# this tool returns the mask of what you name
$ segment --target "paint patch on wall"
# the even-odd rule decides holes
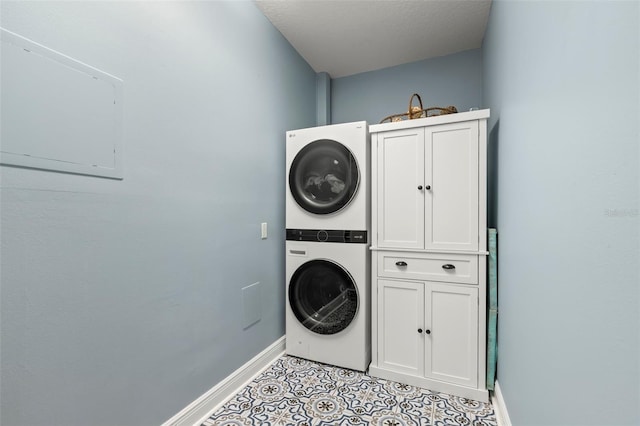
[[[259,281],[243,288],[242,289],[243,323],[243,329],[246,329],[253,325],[261,320],[261,286]]]

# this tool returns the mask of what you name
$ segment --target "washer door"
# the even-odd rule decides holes
[[[359,172],[355,158],[348,148],[336,141],[324,139],[311,142],[298,152],[291,165],[289,176],[289,185],[291,193],[298,204],[307,211],[316,214],[328,214],[338,211],[347,205],[356,193],[359,182]]]
[[[355,317],[358,309],[358,295],[354,280],[348,272],[335,263],[325,260],[312,260],[299,267],[293,275],[289,284],[289,304],[298,321],[308,329],[316,333],[326,335],[336,334],[348,327]]]

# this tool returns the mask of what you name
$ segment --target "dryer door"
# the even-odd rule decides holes
[[[356,285],[350,274],[340,266],[333,262],[325,260],[312,260],[301,265],[294,273],[289,284],[288,298],[290,306],[298,321],[308,329],[316,333],[325,335],[336,334],[348,327],[355,317],[358,309],[358,297]]]
[[[291,165],[289,172],[289,186],[293,197],[300,206],[307,211],[316,214],[329,214],[340,210],[349,203],[357,191],[359,182],[359,171],[355,158],[349,149],[340,143],[333,140],[324,139],[315,141],[308,144],[298,152]]]

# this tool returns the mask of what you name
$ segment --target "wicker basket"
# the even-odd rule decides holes
[[[408,110],[406,113],[394,114],[386,117],[379,122],[382,123],[389,121],[390,122],[395,122],[420,118],[441,115],[456,113],[458,112],[456,106],[438,107],[423,108],[422,100],[419,94],[414,93],[410,98]],[[416,98],[420,106],[413,106],[414,98]]]

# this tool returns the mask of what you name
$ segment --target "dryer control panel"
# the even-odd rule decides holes
[[[368,241],[367,236],[367,231],[355,230],[326,230],[304,229],[286,229],[286,240],[293,241],[331,242],[340,243],[359,243],[366,244]]]

